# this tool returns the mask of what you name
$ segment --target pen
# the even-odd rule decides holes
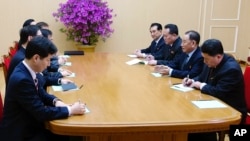
[[[189,76],[188,74],[185,81],[186,84],[188,82]]]
[[[83,83],[79,88],[80,90],[83,86]]]
[[[183,83],[174,83],[171,85],[178,85]]]

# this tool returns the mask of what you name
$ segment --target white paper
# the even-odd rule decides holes
[[[188,92],[189,91],[194,90],[194,88],[184,86],[183,84],[179,84],[171,86],[171,88],[184,92]]]
[[[162,74],[154,72],[150,74],[154,75],[152,76],[158,77],[162,77]]]
[[[62,86],[61,85],[57,86],[56,85],[52,85],[53,92],[54,91],[63,91]],[[69,90],[67,91],[75,90],[79,90],[79,88],[74,89]]]
[[[63,90],[61,86],[55,86],[53,85],[52,87],[53,91],[63,91]]]
[[[86,106],[85,108],[85,112],[83,113],[87,114],[85,113],[90,113],[90,111]]]
[[[71,66],[73,64],[71,62],[67,62],[63,65],[67,66]]]
[[[69,55],[59,55],[59,57],[67,58],[71,58],[70,57]]]
[[[137,58],[137,55],[133,54],[129,54],[128,56],[132,58]]]
[[[127,62],[126,63],[126,64],[131,65],[137,64],[142,61],[139,59],[134,59],[132,60],[131,60]]]
[[[199,100],[197,101],[193,101],[191,102],[199,108],[224,108],[228,106],[216,100]]]
[[[72,75],[66,76],[67,77],[75,77],[75,73],[70,74]]]

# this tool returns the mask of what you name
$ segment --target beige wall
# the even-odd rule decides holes
[[[114,19],[114,23],[112,26],[115,30],[114,34],[105,42],[99,42],[96,51],[101,52],[131,52],[138,48],[144,48],[148,46],[151,41],[151,38],[149,32],[149,25],[153,22],[159,22],[163,25],[170,23],[178,24],[181,37],[185,31],[192,29],[199,31],[203,35],[204,30],[205,6],[209,0],[153,0],[107,0],[110,7],[114,9],[114,13],[118,15]],[[44,21],[50,24],[50,28],[53,32],[54,41],[61,52],[74,49],[73,42],[66,41],[66,36],[58,31],[63,25],[60,23],[56,22],[52,16],[52,12],[56,11],[60,2],[64,2],[67,0],[12,0],[8,1],[3,1],[0,6],[0,13],[1,17],[0,28],[1,33],[0,36],[0,49],[0,55],[7,54],[9,45],[12,45],[13,40],[19,40],[19,31],[24,21],[29,18],[33,18],[37,21]],[[247,47],[250,46],[249,35],[250,28],[248,26],[250,22],[249,18],[246,13],[249,13],[249,9],[250,3],[246,0],[242,0],[242,14],[246,17],[242,17],[239,19],[245,22],[238,28],[244,28],[244,32],[238,34],[244,34],[244,38],[239,39],[238,43],[241,49],[237,49],[237,55],[243,53],[242,59],[248,55]]]

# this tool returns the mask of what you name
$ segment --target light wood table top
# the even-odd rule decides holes
[[[102,134],[109,135],[114,135],[130,133],[154,133],[181,134],[185,136],[181,140],[186,140],[187,133],[194,132],[200,132],[213,131],[228,130],[230,124],[239,124],[241,113],[230,107],[224,108],[200,109],[190,102],[193,100],[208,100],[216,98],[207,95],[201,94],[199,90],[195,90],[188,92],[183,92],[169,88],[175,83],[179,83],[183,80],[164,76],[159,78],[152,76],[153,66],[139,64],[130,66],[124,63],[133,59],[124,54],[102,53],[89,53],[83,56],[72,56],[68,60],[73,64],[67,68],[76,73],[76,78],[70,78],[79,86],[84,85],[80,90],[61,92],[55,92],[50,88],[49,92],[56,95],[66,103],[73,103],[79,99],[87,104],[90,113],[80,116],[72,116],[66,119],[50,121],[47,127],[55,133],[69,135],[81,135],[85,136]]]

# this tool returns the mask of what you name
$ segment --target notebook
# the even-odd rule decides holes
[[[60,85],[62,86],[62,89],[63,91],[67,91],[73,89],[77,89],[77,85],[76,87],[75,83],[66,83],[68,84],[64,84]]]

